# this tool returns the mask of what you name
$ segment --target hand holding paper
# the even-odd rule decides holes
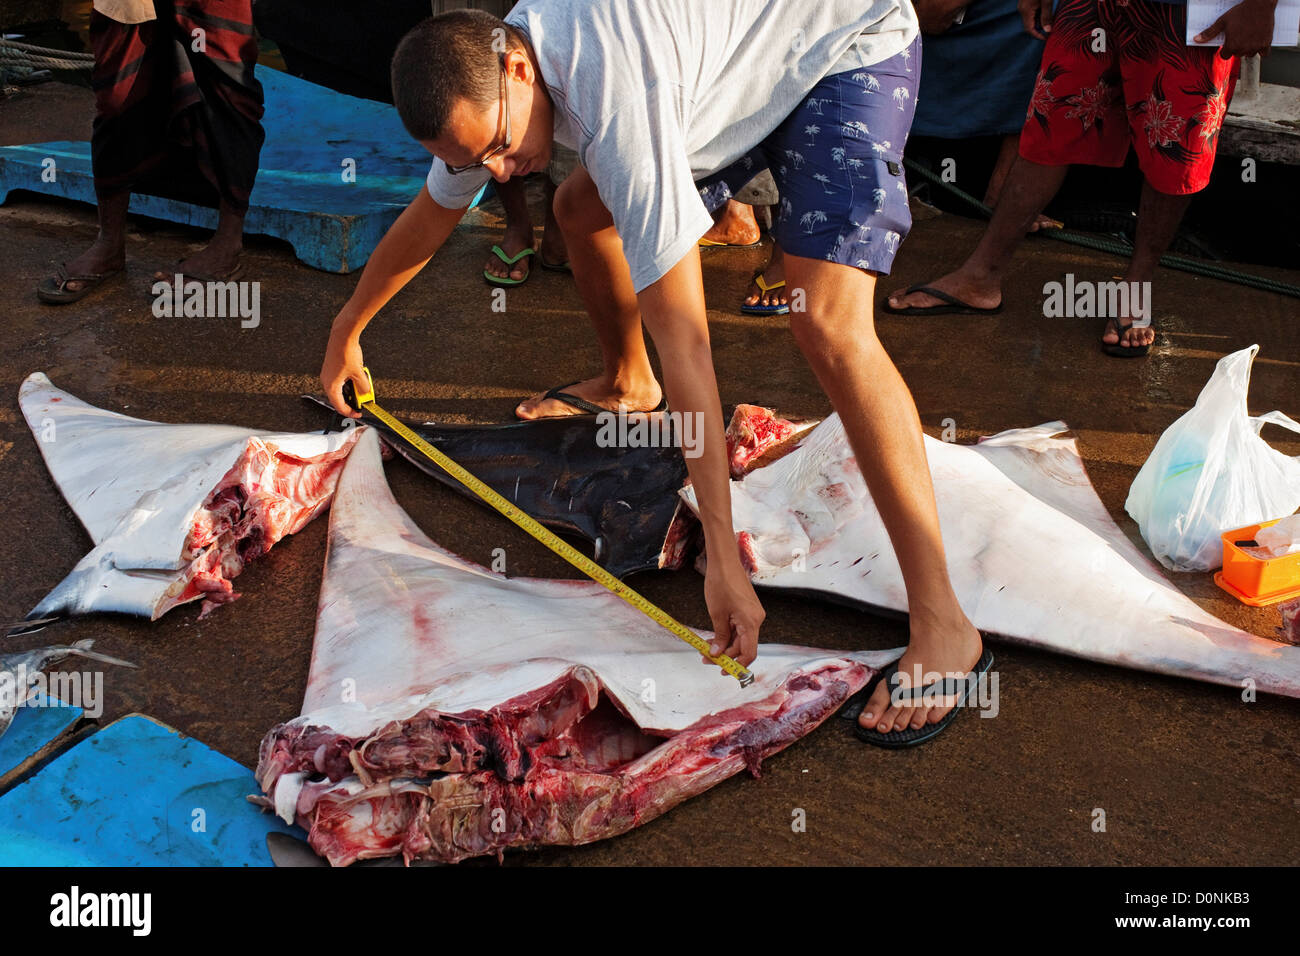
[[[1300,0],[1188,0],[1186,36],[1188,45],[1220,47],[1219,55],[1225,59],[1236,56],[1266,55],[1271,46],[1295,46],[1300,28]]]

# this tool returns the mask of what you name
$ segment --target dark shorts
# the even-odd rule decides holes
[[[809,93],[805,101],[760,144],[740,161],[698,183],[702,197],[711,211],[720,207],[765,166],[771,171],[781,197],[772,235],[787,254],[836,262],[887,275],[899,245],[910,229],[911,221],[902,155],[914,113],[921,66],[921,45],[919,36],[906,51],[868,68],[824,77]]]

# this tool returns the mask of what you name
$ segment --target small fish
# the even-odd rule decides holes
[[[82,639],[70,645],[55,645],[26,651],[0,655],[0,738],[7,731],[19,708],[26,700],[26,686],[31,674],[39,671],[70,656],[76,656],[100,662],[133,668],[138,666],[130,662],[89,650],[94,644],[93,639]]]

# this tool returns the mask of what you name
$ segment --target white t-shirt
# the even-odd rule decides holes
[[[693,182],[726,167],[756,146],[785,119],[824,76],[875,64],[904,50],[920,31],[910,0],[521,0],[505,19],[529,37],[555,108],[554,140],[577,150],[620,234],[636,292],[658,280],[690,250],[713,223]],[[446,208],[464,208],[490,176],[484,171],[452,175],[436,160],[426,180],[431,198]]]

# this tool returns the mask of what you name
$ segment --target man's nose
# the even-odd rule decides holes
[[[514,160],[499,156],[489,160],[484,164],[496,181],[503,183],[510,179],[516,164]]]

